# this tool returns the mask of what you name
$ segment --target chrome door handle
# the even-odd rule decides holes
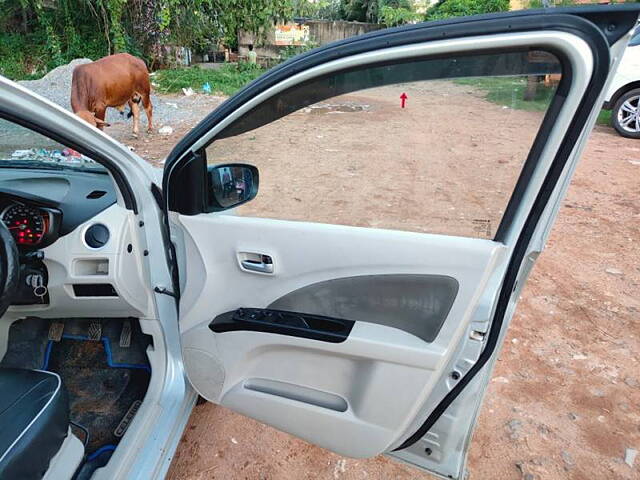
[[[241,263],[242,267],[249,271],[272,274],[274,269],[273,264],[271,257],[263,254],[261,260],[242,260]]]

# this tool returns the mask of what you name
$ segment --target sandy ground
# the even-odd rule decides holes
[[[468,466],[470,479],[640,479],[640,458],[632,468],[623,462],[626,448],[640,449],[640,337],[640,142],[621,138],[609,127],[595,128],[548,243],[525,288],[485,400],[470,451]],[[209,161],[245,159],[261,166],[261,195],[244,209],[248,214],[307,219],[357,225],[446,232],[483,236],[494,231],[512,184],[523,160],[522,146],[531,140],[529,127],[539,121],[539,113],[503,111],[498,106],[483,107],[492,121],[480,120],[460,104],[465,122],[441,123],[449,126],[449,135],[432,128],[397,129],[393,132],[403,141],[371,148],[359,126],[363,117],[385,128],[396,128],[390,117],[376,117],[397,107],[390,93],[387,105],[382,97],[342,99],[372,106],[369,110],[332,116],[332,125],[346,128],[318,130],[322,116],[307,111],[282,120],[278,142],[268,143],[268,126],[235,143],[210,149]],[[169,471],[169,479],[405,479],[434,478],[383,457],[366,460],[346,459],[212,404],[197,405]],[[126,125],[115,125],[109,132],[136,148],[137,152],[157,163],[191,124],[184,122],[169,136],[151,135],[129,140]],[[424,173],[429,164],[411,152],[427,152],[431,161],[455,164],[453,172],[478,187],[471,192],[453,182],[438,190],[422,185],[448,181],[437,167]],[[455,195],[464,195],[468,211],[433,216],[454,203]],[[405,160],[391,171],[378,163],[393,151]],[[430,96],[413,92],[411,107],[427,106]],[[369,203],[348,201],[363,192],[381,195]],[[359,177],[373,164],[379,168],[380,179]],[[391,178],[406,194],[379,188]],[[208,111],[204,102],[191,112],[194,122]],[[478,231],[476,219],[490,219],[490,232]],[[318,195],[309,190],[310,186],[335,195]],[[335,158],[337,163],[329,165],[317,160]],[[348,154],[357,146],[362,155]],[[315,166],[320,173],[309,172],[306,167]],[[338,152],[321,152],[329,145]],[[211,108],[221,100],[211,99]],[[452,128],[464,133],[451,135]]]

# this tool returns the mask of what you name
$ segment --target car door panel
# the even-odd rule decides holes
[[[449,338],[462,333],[472,317],[473,307],[490,274],[504,256],[505,247],[492,241],[318,224],[269,220],[227,215],[178,217],[185,236],[187,271],[200,273],[186,278],[185,292],[192,292],[194,283],[200,291],[182,315],[184,356],[190,381],[204,397],[347,456],[363,457],[375,455],[387,449],[415,415],[415,408],[427,391],[425,387],[451,352]],[[373,311],[376,303],[358,309],[360,289],[342,291],[343,297],[332,303],[327,296],[320,310],[308,311],[305,294],[301,303],[287,301],[289,294],[346,277],[350,283],[361,277],[368,286],[373,272],[381,279],[410,280],[408,288],[424,288],[422,298],[408,298],[410,313],[413,302],[436,309],[444,301],[446,318],[439,330],[443,338],[421,338],[406,330],[421,330],[419,317],[416,325],[403,328],[403,319],[384,325],[365,321],[367,310]],[[328,310],[355,323],[345,342],[333,343],[272,333],[244,331],[212,332],[208,325],[217,315],[236,308],[267,308],[275,305],[284,310],[326,314]],[[238,251],[271,252],[275,272],[272,276],[256,275],[241,269],[237,261]],[[217,249],[201,248],[213,235]],[[387,297],[387,301],[402,302],[402,294]],[[348,406],[346,410],[322,407],[323,404]],[[211,294],[220,299],[213,310],[209,299]],[[256,382],[271,385],[268,389],[255,389]],[[211,381],[212,372],[217,372],[217,381]],[[430,298],[429,286],[437,293]],[[284,409],[292,414],[283,417]]]

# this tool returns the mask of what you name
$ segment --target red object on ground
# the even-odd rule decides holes
[[[406,93],[403,92],[400,97],[401,101],[401,108],[405,108],[405,104],[407,97]]]

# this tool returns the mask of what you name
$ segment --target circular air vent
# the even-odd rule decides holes
[[[109,230],[105,225],[101,224],[93,224],[86,230],[85,235],[85,241],[88,246],[95,249],[103,247],[108,241],[110,236]]]

